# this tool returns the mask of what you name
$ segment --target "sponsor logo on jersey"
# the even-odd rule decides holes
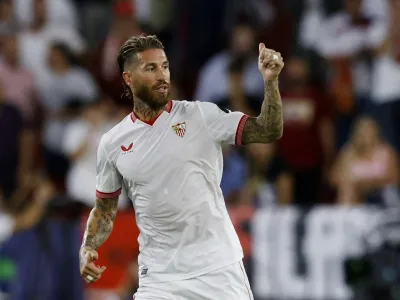
[[[121,145],[121,149],[123,152],[127,152],[131,150],[133,146],[133,143],[132,143],[127,147],[126,147],[123,145]]]
[[[179,136],[182,137],[185,135],[186,129],[186,124],[187,123],[183,122],[172,126],[173,131]]]

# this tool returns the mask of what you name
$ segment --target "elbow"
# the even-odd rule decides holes
[[[283,127],[280,127],[275,130],[271,131],[270,135],[269,133],[267,140],[266,138],[266,143],[271,143],[277,141],[281,139],[283,135]]]
[[[275,138],[275,140],[278,140],[282,138],[283,134],[283,126],[281,126],[277,132]]]

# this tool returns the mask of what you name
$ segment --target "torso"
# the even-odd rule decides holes
[[[243,257],[240,244],[227,212],[220,187],[223,166],[221,146],[210,137],[203,118],[195,103],[174,101],[171,110],[163,112],[151,126],[128,115],[119,125],[109,132],[108,155],[123,179],[129,195],[135,209],[138,226],[141,232],[139,239],[140,246],[139,265],[141,275],[140,280],[144,282],[179,280],[197,276],[239,260]]]

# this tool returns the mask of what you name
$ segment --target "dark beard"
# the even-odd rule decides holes
[[[151,109],[155,111],[157,111],[164,107],[169,101],[170,100],[171,92],[170,87],[168,87],[168,91],[166,95],[165,96],[161,95],[155,95],[156,91],[154,90],[150,87],[143,85],[139,85],[135,90],[134,96],[138,97],[141,100]]]

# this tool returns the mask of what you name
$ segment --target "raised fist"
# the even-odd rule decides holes
[[[259,52],[258,65],[259,69],[262,74],[264,81],[276,80],[284,66],[284,63],[280,53],[273,50],[265,47],[264,43],[259,43]]]

